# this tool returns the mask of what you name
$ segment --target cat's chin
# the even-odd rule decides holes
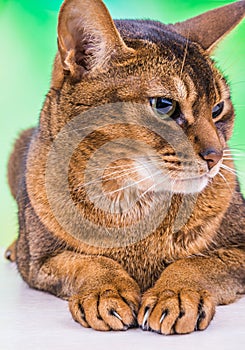
[[[156,192],[166,192],[166,191],[174,193],[189,194],[193,194],[202,192],[206,187],[210,181],[212,179],[217,175],[220,169],[220,166],[221,162],[219,162],[212,170],[207,173],[204,174],[197,177],[193,177],[181,179],[176,179],[172,181],[170,181],[167,185],[166,183],[159,187]]]
[[[166,182],[163,187],[164,188],[159,187],[158,191],[163,192],[169,191],[173,193],[189,194],[193,194],[202,192],[206,187],[211,179],[213,179],[218,173],[220,169],[220,165],[222,161],[221,161],[207,173],[204,174],[197,177],[193,177],[181,179],[176,179],[172,181],[169,182],[167,186],[166,187]]]
[[[172,193],[191,194],[199,193],[203,191],[208,184],[210,178],[206,175],[204,175],[199,177],[194,178],[184,179],[174,181],[170,186],[170,189]]]

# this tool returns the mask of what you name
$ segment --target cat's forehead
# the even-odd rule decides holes
[[[141,45],[147,47],[147,43],[155,45],[149,49],[149,55],[145,57],[145,65],[150,65],[154,71],[155,68],[157,74],[161,75],[162,79],[166,79],[166,83],[171,79],[182,95],[185,94],[189,84],[185,84],[184,77],[188,76],[193,83],[196,89],[200,93],[208,96],[215,93],[214,70],[211,60],[198,45],[189,41],[189,40],[174,32],[167,26],[159,22],[149,21],[142,21],[125,20],[121,21],[115,21],[117,27],[127,44],[136,47]]]
[[[115,21],[116,25],[127,45],[137,49],[143,48],[144,53],[143,57],[137,56],[139,66],[148,66],[148,70],[155,74],[155,81],[160,79],[164,83],[173,91],[174,87],[182,97],[187,95],[190,89],[200,95],[205,95],[209,98],[217,92],[217,87],[215,83],[215,77],[220,77],[213,65],[209,56],[202,50],[200,46],[174,32],[167,26],[159,22],[149,21],[142,21],[125,20],[121,21]]]

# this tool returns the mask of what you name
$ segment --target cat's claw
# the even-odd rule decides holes
[[[149,330],[149,327],[148,320],[151,310],[150,312],[150,308],[146,308],[145,311],[145,312],[142,324],[142,329],[145,330]]]
[[[127,293],[120,294],[116,287],[113,285],[108,285],[108,288],[101,291],[99,286],[92,294],[90,291],[81,291],[80,294],[71,296],[69,300],[69,307],[74,320],[78,322],[85,327],[91,327],[97,330],[103,331],[116,330],[126,330],[129,328],[138,326],[135,316],[135,314],[138,310],[138,304],[140,299],[137,288],[133,289],[134,285],[130,290],[128,287]],[[124,287],[119,289],[125,289]]]
[[[113,311],[112,309],[111,314],[117,318],[121,321],[122,321],[122,319],[120,315],[114,310]]]
[[[150,330],[149,324],[148,321],[149,316],[151,312],[150,308],[146,308],[142,324],[142,329],[147,331]],[[168,312],[164,311],[160,319],[160,324],[161,324],[167,315],[167,313]]]
[[[123,324],[123,320],[121,316],[114,310],[113,311],[112,309],[111,314],[121,321]],[[121,329],[125,331],[126,330],[130,327],[129,326],[124,324],[123,328]]]
[[[167,315],[167,311],[164,311],[160,319],[160,324],[161,324]]]
[[[215,311],[215,302],[213,296],[206,290],[181,289],[177,292],[170,290],[158,290],[153,288],[143,296],[140,310],[138,316],[138,323],[144,331],[153,331],[163,335],[176,334],[185,334],[193,332],[195,330],[205,330],[213,318]]]

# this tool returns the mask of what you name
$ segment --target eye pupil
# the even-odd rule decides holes
[[[171,101],[167,99],[161,98],[157,98],[156,105],[156,109],[161,113],[166,114],[172,109],[173,105],[172,101]]]
[[[176,108],[176,102],[173,100],[162,97],[158,97],[156,98],[151,98],[150,101],[151,106],[156,113],[160,116],[166,116],[170,117],[174,112]]]
[[[221,102],[215,106],[212,111],[212,116],[214,119],[218,117],[223,111],[224,106],[224,102]]]

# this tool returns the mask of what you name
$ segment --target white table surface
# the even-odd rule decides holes
[[[148,350],[162,349],[169,350],[187,350],[201,349],[228,350],[245,349],[245,297],[230,305],[218,307],[215,318],[207,330],[186,335],[163,336],[158,334],[135,329],[124,332],[97,332],[93,330],[84,328],[73,321],[69,312],[67,302],[48,294],[30,289],[21,279],[17,272],[16,265],[4,260],[3,256],[4,250],[0,248],[0,350],[7,350],[45,350],[75,350],[79,349],[90,350],[104,349],[111,350],[129,350],[133,349]]]

